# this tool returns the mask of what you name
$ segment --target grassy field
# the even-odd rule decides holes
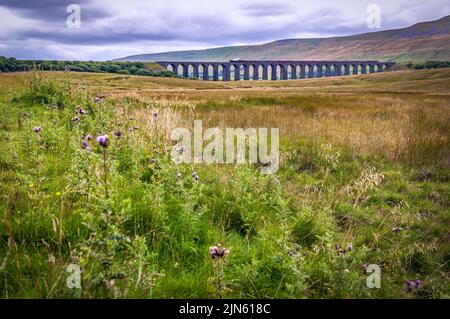
[[[82,73],[26,73],[0,74],[0,249],[0,293],[2,298],[396,298],[449,298],[450,222],[450,69],[401,71],[359,76],[285,81],[206,82],[193,80]],[[281,166],[276,175],[261,175],[256,165],[177,165],[170,158],[170,132],[177,127],[191,128],[194,119],[202,119],[204,127],[280,127]],[[366,267],[372,263],[381,267],[381,288],[368,289]],[[68,264],[81,266],[81,289],[67,288]],[[220,243],[230,251],[223,257],[211,258],[209,248]],[[107,133],[111,142],[107,148],[100,146],[94,138]]]

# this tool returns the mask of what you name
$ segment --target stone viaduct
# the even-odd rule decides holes
[[[228,62],[185,62],[163,61],[157,63],[168,70],[172,71],[175,75],[190,78],[218,81],[258,80],[282,80],[338,76],[364,74],[381,72],[393,66],[396,62],[362,61],[273,61],[251,60],[232,60]]]

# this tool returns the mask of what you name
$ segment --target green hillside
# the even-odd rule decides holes
[[[119,61],[141,61],[145,62],[166,60],[189,61],[227,61],[235,58],[246,59],[314,60],[373,59],[400,62],[419,62],[431,60],[450,61],[450,15],[438,20],[416,24],[407,28],[369,33],[351,36],[313,39],[293,39],[281,40],[260,45],[225,47],[202,50],[180,51],[150,54],[134,55],[119,59]]]

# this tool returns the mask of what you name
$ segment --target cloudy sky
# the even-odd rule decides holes
[[[229,45],[256,44],[287,38],[324,37],[346,35],[405,27],[418,22],[434,20],[450,14],[450,1],[446,0],[240,0],[71,0],[0,0],[0,55],[11,56],[21,59],[54,59],[105,60],[137,54],[179,50],[198,49]],[[370,4],[377,4],[381,10],[381,29],[370,29],[366,22],[370,14],[366,11]],[[67,13],[68,4],[78,4],[81,12],[81,23],[79,28],[68,28],[67,21],[71,12]]]

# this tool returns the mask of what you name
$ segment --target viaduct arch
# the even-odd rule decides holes
[[[181,77],[216,81],[263,80],[283,80],[326,77],[339,76],[344,76],[382,72],[392,67],[396,62],[380,62],[375,60],[363,61],[271,61],[249,60],[234,60],[227,62],[186,62],[166,61],[156,62],[161,66],[171,71],[176,75]]]

